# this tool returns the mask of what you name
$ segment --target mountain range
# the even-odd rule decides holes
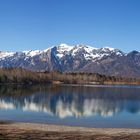
[[[66,44],[59,44],[61,45],[51,47],[41,51],[42,50],[32,50],[20,52],[6,52],[0,51],[0,68],[8,68],[19,67],[35,71],[52,71],[73,72],[87,72],[96,73],[114,76],[133,77],[140,77],[140,52],[136,51],[131,51],[133,52],[126,53],[118,49],[112,48],[110,47],[96,48],[89,46],[81,44],[80,45],[70,46]]]

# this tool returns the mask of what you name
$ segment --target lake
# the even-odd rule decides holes
[[[140,86],[90,86],[62,85],[30,86],[26,86],[6,85],[4,86],[0,86],[0,120],[7,120],[21,122],[33,122],[38,123],[57,124],[75,126],[93,127],[112,128],[140,128]]]

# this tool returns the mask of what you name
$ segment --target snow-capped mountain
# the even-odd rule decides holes
[[[95,48],[90,46],[79,44],[81,45],[68,46],[70,45],[64,44],[59,44],[61,45],[51,47],[41,51],[42,50],[32,50],[20,52],[0,52],[0,66],[1,68],[8,67],[20,67],[36,71],[52,71],[56,70],[65,72],[70,71],[80,71],[91,72],[95,72],[103,74],[115,75],[124,76],[140,76],[140,71],[139,73],[140,65],[140,52],[134,51],[127,54],[117,49],[111,48],[112,47]]]

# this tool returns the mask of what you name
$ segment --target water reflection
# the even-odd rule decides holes
[[[140,88],[137,88],[133,87],[129,88],[125,87],[126,88],[119,87],[115,88],[111,87],[110,88],[104,87],[86,87],[78,86],[73,87],[71,86],[56,86],[49,85],[45,86],[34,86],[30,87],[20,86],[1,86],[0,89],[0,110],[20,110],[28,112],[28,111],[31,112],[46,113],[50,115],[60,117],[58,118],[75,117],[88,117],[97,116],[108,117],[123,113],[123,112],[134,113],[139,113],[140,111]]]

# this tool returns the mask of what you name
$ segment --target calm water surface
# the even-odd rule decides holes
[[[80,86],[68,85],[56,86],[49,85],[45,86],[0,86],[0,120],[7,120],[27,122],[32,122],[53,124],[72,125],[76,126],[95,127],[105,127],[136,128],[140,128],[140,87],[138,86]]]

